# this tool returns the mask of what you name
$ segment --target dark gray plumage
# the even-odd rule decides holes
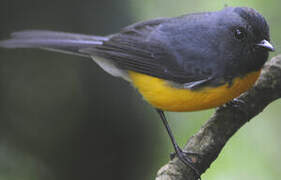
[[[269,43],[269,28],[264,18],[254,9],[237,7],[238,8],[228,7],[220,11],[204,13],[191,14],[173,18],[161,18],[138,23],[124,28],[121,32],[105,37],[47,31],[40,31],[36,30],[19,32],[13,33],[11,39],[0,42],[0,47],[13,48],[39,48],[73,54],[86,57],[93,57],[100,66],[112,75],[124,77],[124,72],[130,70],[169,80],[178,84],[188,84],[188,87],[199,87],[205,84],[212,86],[217,86],[223,83],[227,82],[231,83],[233,79],[238,76],[243,76],[248,73],[260,69],[267,59],[269,47],[263,46],[259,43],[264,40]],[[244,35],[243,39],[238,39],[235,34]],[[113,73],[110,71],[117,71]]]

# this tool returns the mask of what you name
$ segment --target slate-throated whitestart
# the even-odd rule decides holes
[[[163,111],[194,111],[216,107],[226,103],[251,88],[259,76],[261,69],[268,57],[268,51],[273,51],[274,47],[270,44],[269,27],[264,17],[252,8],[242,7],[227,7],[219,11],[190,14],[172,18],[160,18],[137,23],[124,28],[118,33],[102,37],[97,36],[40,30],[31,30],[12,33],[11,39],[0,42],[0,47],[9,48],[37,48],[92,58],[101,68],[111,75],[125,79],[134,85],[147,102],[151,104],[158,112],[168,132],[177,155],[184,163],[192,168],[200,178],[200,172],[193,165],[188,153],[183,152],[177,144],[169,127]]]

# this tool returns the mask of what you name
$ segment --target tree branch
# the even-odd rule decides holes
[[[198,133],[192,136],[188,141],[184,148],[185,151],[197,154],[199,154],[199,157],[195,155],[191,158],[202,175],[209,167],[211,163],[215,160],[226,143],[233,134],[247,122],[262,111],[269,104],[273,101],[281,97],[281,54],[266,63],[263,69],[260,77],[255,86],[247,92],[241,95],[237,100],[217,108],[215,113],[201,128]],[[156,180],[196,180],[196,176],[192,170],[192,169],[186,166],[176,157],[158,171],[156,178]]]

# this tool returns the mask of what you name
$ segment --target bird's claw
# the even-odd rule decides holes
[[[170,156],[171,160],[175,158],[175,156],[179,156],[178,157],[185,165],[189,167],[194,171],[198,178],[199,179],[201,180],[200,174],[198,170],[194,165],[194,164],[198,162],[198,160],[199,154],[190,152],[186,152],[181,149],[180,147],[176,146],[176,152],[170,154]]]
[[[238,98],[234,98],[233,100],[226,103],[225,106],[234,106],[232,107],[238,108],[241,104],[245,104],[245,101],[242,100]]]

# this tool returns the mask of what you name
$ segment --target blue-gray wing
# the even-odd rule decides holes
[[[211,80],[212,71],[210,68],[205,72],[198,70],[198,65],[194,66],[197,57],[193,56],[192,62],[187,59],[183,60],[181,56],[176,52],[169,42],[169,38],[164,36],[162,32],[157,32],[171,19],[163,18],[139,23],[128,27],[124,29],[120,33],[110,36],[108,41],[104,41],[103,44],[94,48],[89,48],[81,49],[80,52],[102,57],[113,61],[118,67],[126,70],[130,70],[161,78],[182,84],[196,82],[195,86],[185,86],[188,87],[196,87]]]

